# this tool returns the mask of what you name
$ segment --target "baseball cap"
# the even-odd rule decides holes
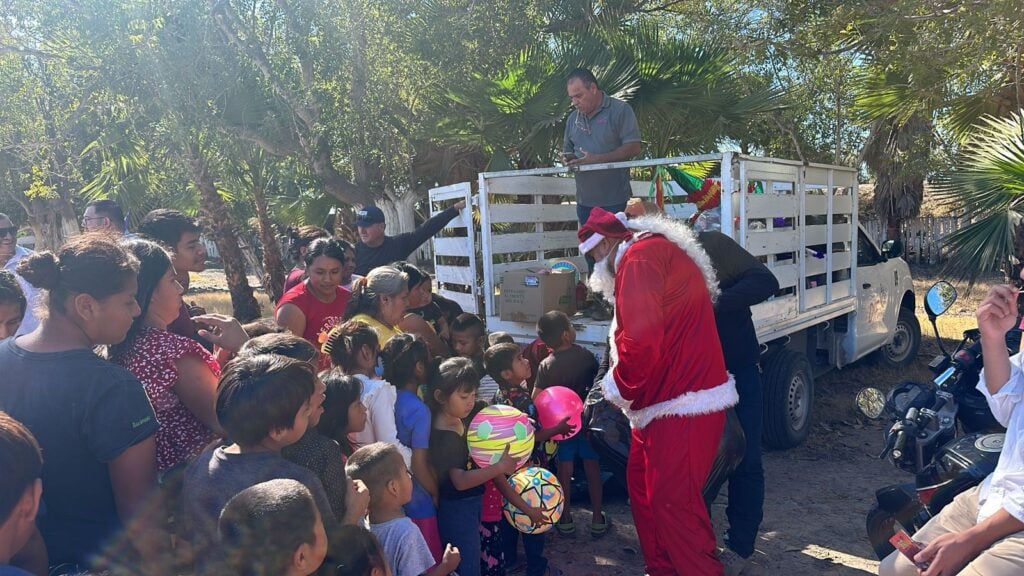
[[[375,206],[366,206],[356,212],[356,219],[355,223],[357,227],[364,227],[379,223],[385,222],[384,214],[381,209]]]

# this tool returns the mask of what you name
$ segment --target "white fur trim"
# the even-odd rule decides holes
[[[581,254],[585,254],[590,251],[598,245],[605,237],[600,234],[595,232],[589,237],[579,245],[579,250]]]
[[[634,429],[642,429],[655,419],[673,416],[694,416],[718,412],[736,405],[739,399],[733,375],[729,373],[726,381],[711,388],[682,394],[674,398],[654,404],[642,409],[636,410],[631,409],[632,402],[623,398],[614,377],[614,369],[618,361],[618,355],[614,340],[614,335],[617,323],[613,316],[609,329],[611,344],[609,348],[609,367],[601,382],[602,389],[606,399],[621,408]]]
[[[621,408],[634,429],[642,429],[656,419],[674,416],[698,416],[722,411],[736,405],[739,400],[734,378],[730,373],[727,381],[711,388],[682,394],[671,399],[654,404],[642,409],[634,410],[630,409],[631,402],[624,400],[619,392],[613,374],[610,368],[602,380],[602,387],[606,398]]]
[[[636,242],[643,234],[648,233],[661,235],[676,245],[690,257],[701,271],[711,300],[715,302],[720,293],[716,273],[707,254],[698,241],[694,232],[683,223],[658,215],[646,215],[624,222],[626,226],[634,232],[633,239],[621,242],[614,257],[614,262],[617,267],[626,250]],[[591,289],[602,294],[608,302],[614,302],[614,276],[608,266],[607,257],[596,263],[588,283]]]

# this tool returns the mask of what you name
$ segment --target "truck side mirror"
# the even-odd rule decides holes
[[[882,244],[881,251],[883,256],[888,259],[891,258],[897,258],[902,256],[902,243],[895,240],[887,240]]]

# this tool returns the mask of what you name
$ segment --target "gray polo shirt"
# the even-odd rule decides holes
[[[589,153],[603,153],[613,151],[626,143],[642,141],[635,114],[629,105],[623,101],[603,94],[602,104],[589,118],[576,110],[570,113],[566,123],[562,151],[582,155],[581,149]],[[576,172],[577,203],[587,206],[608,206],[626,203],[631,196],[628,169]]]

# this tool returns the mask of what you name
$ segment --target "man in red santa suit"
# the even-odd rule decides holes
[[[596,207],[578,233],[581,252],[598,260],[589,283],[615,305],[610,330],[609,369],[602,382],[605,398],[622,408],[632,424],[632,434],[627,474],[630,503],[649,576],[690,575],[722,575],[723,568],[716,556],[716,540],[701,493],[716,454],[725,421],[725,410],[739,401],[733,379],[726,370],[716,329],[712,301],[719,291],[711,262],[688,227],[660,216],[645,216],[631,221]]]

